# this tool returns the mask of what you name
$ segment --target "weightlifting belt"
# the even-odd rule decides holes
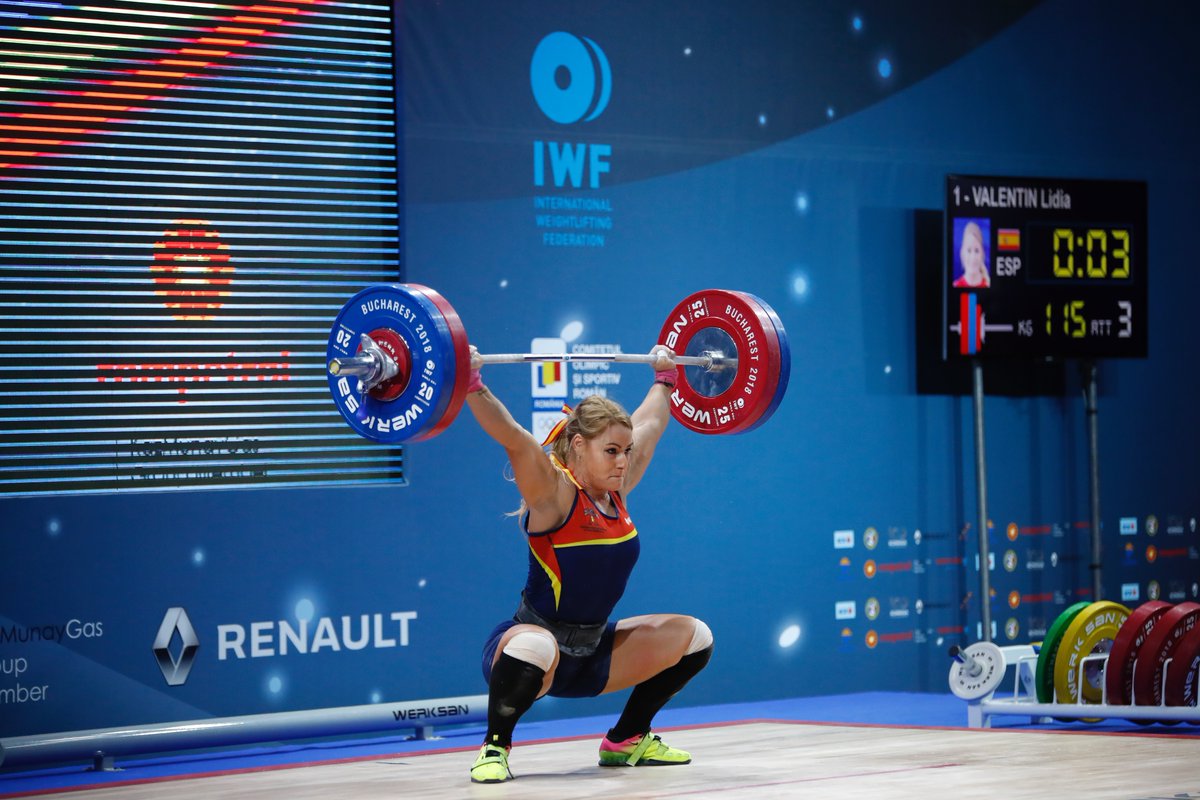
[[[570,656],[585,657],[594,653],[605,630],[607,622],[592,624],[575,624],[559,621],[547,620],[529,605],[522,593],[521,602],[513,618],[518,622],[539,626],[551,632],[558,644],[560,651]]]

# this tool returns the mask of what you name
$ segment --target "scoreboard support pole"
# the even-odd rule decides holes
[[[990,642],[992,638],[991,627],[987,496],[987,485],[985,453],[983,368],[980,360],[976,359],[972,361],[973,384],[973,395],[977,493],[980,590],[982,633],[982,640]]]
[[[1093,601],[1102,600],[1102,544],[1100,510],[1099,456],[1098,437],[1097,366],[1094,361],[1089,360],[1082,363],[1081,368],[1086,382],[1085,395],[1085,407],[1088,430],[1089,452],[1089,477],[1091,549],[1092,553],[1090,566],[1092,579]]]

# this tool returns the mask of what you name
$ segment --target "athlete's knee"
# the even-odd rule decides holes
[[[690,655],[711,648],[714,642],[714,638],[711,630],[705,622],[695,617],[688,617],[693,626],[691,638],[685,650],[684,655]]]
[[[511,657],[533,665],[547,672],[551,670],[558,656],[558,648],[556,640],[549,632],[542,629],[529,629],[520,631],[511,637],[502,649],[503,653]]]

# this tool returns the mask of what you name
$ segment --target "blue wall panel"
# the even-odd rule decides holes
[[[706,618],[718,638],[713,663],[676,702],[692,704],[840,692],[856,688],[942,690],[948,645],[976,639],[979,614],[971,399],[916,393],[913,213],[941,207],[946,173],[1145,179],[1150,187],[1150,358],[1100,364],[1105,597],[1128,595],[1196,599],[1197,560],[1196,346],[1186,324],[1200,280],[1189,265],[1200,173],[1191,140],[1200,75],[1185,55],[1195,14],[1058,0],[984,13],[931,2],[915,10],[833,4],[816,11],[770,3],[700,3],[682,19],[644,4],[413,2],[399,8],[405,159],[404,278],[435,287],[457,307],[472,341],[486,352],[525,352],[534,337],[558,337],[574,322],[575,344],[648,350],[666,314],[684,295],[707,286],[748,290],[770,302],[786,325],[793,353],[791,388],[769,423],[746,435],[706,438],[673,425],[630,505],[643,539],[643,556],[617,612],[682,611]],[[47,685],[47,699],[3,705],[0,734],[482,693],[477,654],[487,630],[514,607],[525,569],[524,541],[508,512],[518,501],[501,453],[466,414],[437,439],[405,448],[407,486],[0,499],[4,535],[0,577],[0,689]],[[1086,423],[1072,364],[1061,396],[986,398],[994,598],[989,598],[999,641],[1037,639],[1062,608],[1089,593]],[[594,41],[612,68],[611,100],[596,120],[560,126],[543,116],[530,91],[530,58],[542,38],[559,29]],[[381,614],[384,634],[359,651],[327,644],[312,653],[221,659],[220,626],[266,624],[294,625]],[[534,141],[611,146],[598,187],[534,186]],[[602,200],[603,246],[551,246],[543,234],[575,230],[539,225],[539,196]],[[151,649],[164,612],[185,607],[201,643],[186,683],[167,687]],[[485,380],[521,420],[532,413],[527,367],[487,367]],[[535,715],[588,714],[619,707],[620,699],[539,702]],[[651,377],[630,364],[608,391],[628,406],[638,402]],[[35,640],[73,619],[102,622],[103,636],[51,642]],[[407,646],[390,614],[413,612]]]

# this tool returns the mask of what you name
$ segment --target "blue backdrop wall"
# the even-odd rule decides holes
[[[1064,606],[1090,596],[1086,423],[1073,364],[1063,368],[1063,390],[1050,396],[989,396],[986,402],[993,597],[980,598],[974,553],[976,513],[970,397],[917,394],[915,212],[942,207],[946,173],[1138,179],[1149,184],[1150,358],[1101,362],[1100,432],[1105,599],[1197,598],[1200,457],[1192,407],[1200,385],[1188,308],[1200,282],[1190,260],[1200,175],[1194,150],[1200,70],[1188,52],[1195,11],[1059,0],[970,11],[949,3],[889,4],[690,3],[686,13],[654,3],[445,2],[395,7],[403,213],[400,275],[438,289],[459,311],[472,342],[485,352],[526,352],[537,338],[557,339],[566,349],[648,350],[669,310],[687,293],[710,287],[746,290],[769,302],[785,324],[793,358],[790,388],[769,423],[743,436],[703,437],[673,425],[630,505],[643,540],[642,559],[618,612],[680,611],[706,618],[718,639],[712,666],[675,702],[701,704],[870,689],[943,691],[947,645],[976,640],[982,602],[989,603],[998,641],[1035,641]],[[466,414],[437,439],[404,447],[408,485],[19,497],[0,499],[0,735],[483,693],[478,650],[487,631],[515,607],[527,560],[503,457]],[[538,101],[534,87],[556,79],[533,61],[540,42],[563,31],[596,70],[577,111]],[[185,682],[169,686],[152,651],[167,609],[184,608],[199,642]],[[651,380],[642,366],[566,370],[567,400],[597,389],[633,406]],[[519,417],[537,425],[529,367],[487,367],[485,380]],[[539,703],[537,715],[589,714],[618,708],[621,698]],[[307,638],[284,651],[285,631],[303,626]]]

